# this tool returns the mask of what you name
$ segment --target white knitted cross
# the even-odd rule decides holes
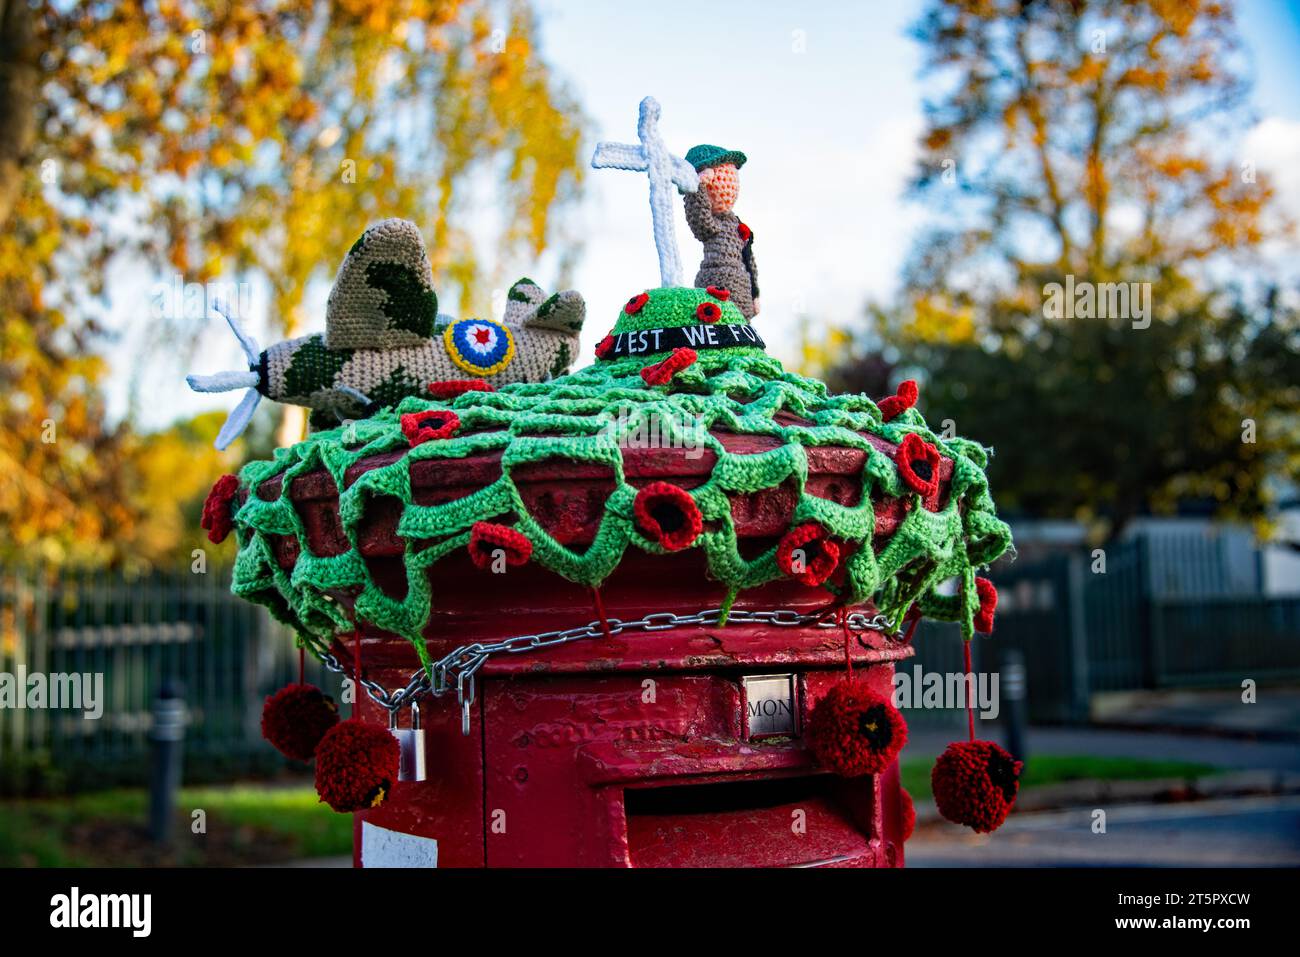
[[[657,124],[661,111],[659,103],[652,97],[645,97],[640,104],[638,130],[639,146],[609,142],[598,142],[592,158],[592,168],[611,168],[647,173],[650,184],[650,201],[653,224],[653,233],[657,249],[661,274],[661,286],[668,287],[680,285],[682,269],[675,235],[672,185],[684,192],[694,193],[698,188],[698,175],[692,166],[669,152],[658,133]]]

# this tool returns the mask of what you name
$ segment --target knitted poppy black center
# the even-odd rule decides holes
[[[992,785],[1001,791],[1006,801],[1011,802],[1016,796],[1018,776],[1014,759],[1004,751],[996,750],[990,753],[987,765],[987,772]]]
[[[892,727],[889,721],[884,705],[875,705],[860,713],[858,717],[858,733],[865,738],[873,749],[879,750],[887,747],[892,739]]]
[[[440,429],[445,425],[445,419],[441,416],[434,415],[425,417],[420,420],[421,427],[426,428],[431,428],[435,430]]]
[[[805,565],[810,567],[816,564],[825,555],[824,544],[824,540],[820,538],[815,538],[799,546],[803,550]]]
[[[931,463],[926,459],[915,459],[910,464],[912,470],[915,475],[923,481],[928,482],[933,478],[933,469]]]
[[[666,500],[660,500],[651,505],[648,510],[649,514],[658,525],[662,533],[670,534],[682,528],[686,521],[684,513],[678,505]]]

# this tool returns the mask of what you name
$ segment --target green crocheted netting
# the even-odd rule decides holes
[[[241,469],[240,485],[251,492],[233,516],[239,544],[232,591],[269,607],[316,654],[354,623],[328,592],[343,589],[355,594],[355,618],[407,638],[428,664],[422,633],[434,601],[427,568],[469,542],[472,525],[480,521],[509,523],[533,543],[531,561],[573,582],[596,587],[617,567],[628,547],[663,555],[664,547],[641,534],[634,521],[635,488],[624,477],[622,449],[654,431],[668,444],[713,451],[717,460],[707,481],[690,491],[706,526],[691,547],[703,549],[710,574],[729,596],[783,576],[774,547],[750,561],[740,555],[730,498],[792,483],[799,493],[790,527],[816,521],[841,543],[845,566],[841,581],[822,586],[849,605],[871,601],[897,625],[913,604],[932,618],[957,621],[969,640],[978,603],[974,575],[1010,548],[1010,528],[997,518],[985,475],[987,451],[975,442],[936,435],[914,408],[884,423],[878,406],[863,394],[830,395],[824,383],[785,371],[779,362],[755,348],[700,349],[697,360],[663,386],[648,387],[638,373],[663,354],[605,361],[545,383],[508,385],[495,392],[466,392],[450,402],[407,397],[394,409],[321,433]],[[615,482],[593,543],[581,554],[558,543],[526,509],[511,473],[524,464],[555,459],[599,464],[611,469]],[[404,541],[408,588],[404,599],[395,600],[375,585],[357,548],[357,529],[370,498],[393,495],[405,505],[396,530]],[[424,507],[413,501],[409,466],[424,459],[456,459],[492,451],[502,454],[500,479],[462,499]],[[351,548],[337,556],[312,555],[301,518],[288,497],[293,478],[320,468],[329,471],[339,489],[339,517]],[[942,511],[930,511],[904,482],[891,456],[871,446],[864,432],[897,444],[912,431],[954,462],[950,494]],[[806,491],[809,446],[851,447],[865,451],[860,504],[849,508]],[[637,317],[620,312],[621,327],[694,323],[696,305],[710,297],[700,289],[656,289]],[[456,436],[410,446],[400,427],[401,414],[453,408],[461,423]],[[874,550],[874,501],[884,496],[911,496],[911,508],[880,550]],[[755,455],[728,452],[711,430],[770,437],[781,444]],[[403,448],[399,459],[366,472],[345,488],[344,474],[358,459]],[[269,536],[294,535],[301,551],[291,571],[278,566]],[[251,491],[273,477],[282,476],[279,496],[267,502]],[[744,321],[728,302],[722,322]],[[775,419],[783,411],[808,423],[783,424]]]

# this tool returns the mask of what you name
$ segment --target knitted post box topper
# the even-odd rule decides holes
[[[192,389],[203,392],[249,390],[221,430],[216,445],[224,449],[244,430],[262,396],[312,409],[312,426],[330,428],[343,420],[367,417],[410,396],[425,396],[430,384],[473,378],[484,380],[493,387],[512,382],[542,382],[565,373],[575,359],[586,306],[576,290],[547,296],[532,279],[520,279],[508,292],[503,321],[453,318],[440,314],[424,240],[415,224],[391,218],[367,228],[342,262],[328,301],[325,332],[285,341],[261,351],[232,315],[226,317],[246,354],[249,370],[186,377]]]
[[[315,555],[292,495],[294,477],[326,468],[338,486],[337,506],[349,544],[355,542],[369,502],[381,495],[400,502],[402,535],[434,542],[407,557],[426,569],[467,550],[482,561],[500,548],[508,562],[524,560],[577,584],[596,588],[616,570],[630,548],[661,554],[700,550],[721,593],[738,592],[789,576],[826,592],[826,598],[851,607],[868,602],[897,625],[912,608],[932,618],[956,621],[967,638],[991,607],[986,586],[976,586],[976,573],[1010,548],[1010,528],[997,518],[984,473],[988,453],[976,443],[934,433],[914,407],[887,422],[870,397],[830,394],[824,384],[784,370],[734,304],[701,288],[667,287],[633,292],[619,307],[602,359],[585,369],[543,384],[506,384],[492,391],[472,389],[450,398],[424,393],[349,427],[322,431],[264,461],[249,462],[239,474],[240,496],[232,517],[240,545],[231,589],[266,606],[322,654],[340,630],[353,628],[331,596],[345,588],[365,610],[365,625],[406,637],[418,655],[426,650],[421,635],[437,595],[415,588],[399,600],[385,593],[353,545],[339,555]],[[514,476],[531,462],[559,458],[616,464],[652,421],[667,442],[707,450],[715,464],[704,482],[689,490],[646,490],[622,480],[605,500],[601,538],[583,551],[570,548],[529,507]],[[434,461],[451,470],[467,456],[498,455],[509,466],[488,486],[456,502],[430,507],[417,503],[409,476],[419,462]],[[735,498],[784,486],[798,489],[786,531],[761,555],[742,554],[730,516]],[[803,486],[811,446],[850,447],[862,451],[861,506],[833,506]],[[907,510],[890,536],[877,535],[872,503],[886,497],[916,501],[926,464],[945,475],[944,497]],[[682,348],[694,350],[697,359],[663,384],[651,385],[641,375]],[[773,447],[760,454],[732,451],[718,438],[721,432],[761,437]],[[284,567],[272,542],[288,533],[297,540],[292,567]],[[701,322],[697,311],[705,301],[719,306],[717,322]],[[277,493],[267,497],[252,492],[278,477]],[[898,454],[905,442],[925,455],[917,460]],[[951,578],[963,583],[955,595],[940,586]],[[426,426],[441,437],[419,441]],[[351,480],[345,477],[367,462],[375,462]]]
[[[788,577],[824,592],[828,607],[839,608],[849,662],[849,610],[870,607],[895,631],[912,615],[957,622],[964,639],[991,622],[994,596],[976,575],[1010,548],[1010,529],[997,516],[985,474],[989,453],[975,442],[934,432],[917,409],[912,388],[880,407],[866,395],[833,395],[824,383],[784,370],[751,324],[757,292],[749,229],[730,212],[744,155],[716,148],[696,149],[689,163],[672,155],[657,132],[658,105],[650,97],[642,102],[637,144],[601,143],[592,165],[647,173],[662,286],[630,292],[590,367],[565,375],[583,316],[577,293],[547,297],[525,280],[511,290],[504,323],[427,321],[435,306],[414,227],[397,226],[362,241],[340,275],[352,277],[331,302],[333,318],[354,315],[345,326],[259,354],[247,344],[255,389],[331,411],[372,413],[343,427],[326,428],[262,461],[250,462],[213,498],[211,526],[228,516],[239,543],[231,591],[259,603],[295,630],[309,651],[324,659],[341,634],[365,629],[404,638],[433,677],[426,634],[435,602],[456,586],[464,557],[492,573],[520,563],[588,588],[604,622],[599,590],[632,551],[699,561],[729,610],[739,593]],[[827,766],[849,775],[875,773],[893,762],[907,730],[889,699],[850,679],[823,697],[810,721],[809,744]],[[386,729],[351,719],[328,730],[315,749],[317,790],[337,810],[363,809],[383,800],[398,775],[399,745]],[[599,503],[598,533],[584,549],[527,495],[529,466],[563,459],[609,472],[613,486]],[[672,228],[672,187],[696,196],[700,169],[707,185],[692,202],[725,260],[725,275],[699,276],[697,287],[683,287]],[[706,452],[710,465],[685,488],[661,481],[642,486],[626,461],[652,428],[666,445]],[[372,504],[381,500],[403,549],[408,581],[425,584],[395,595],[359,550]],[[741,548],[734,514],[749,497],[788,491],[789,511],[760,553]],[[816,454],[827,447],[854,453],[856,504],[839,504],[817,494],[808,481]],[[415,478],[433,471],[455,475],[467,459],[500,463],[465,496],[429,504]],[[405,378],[381,391],[358,371],[361,353],[400,364]],[[294,495],[306,476],[333,480],[323,500]],[[313,549],[324,512],[341,530],[324,553]],[[944,770],[935,790],[962,781],[971,761]],[[982,771],[1005,802],[1003,764]],[[876,520],[879,505],[899,506],[887,531]],[[548,369],[530,371],[526,364],[542,352],[555,357]],[[380,335],[383,347],[354,344],[362,334]],[[983,799],[966,817],[991,821]],[[440,357],[418,368],[411,348]],[[353,315],[342,308],[353,294],[364,305]],[[383,297],[361,292],[378,283]]]

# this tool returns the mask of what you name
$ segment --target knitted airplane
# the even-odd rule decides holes
[[[421,233],[413,223],[393,218],[369,227],[352,247],[339,269],[327,304],[326,332],[283,341],[263,351],[230,314],[218,310],[230,325],[249,362],[248,370],[186,376],[191,389],[200,392],[248,391],[223,426],[214,445],[223,450],[245,429],[262,397],[312,408],[312,424],[328,427],[345,418],[365,417],[410,395],[427,396],[430,383],[480,377],[494,386],[514,382],[541,382],[565,373],[576,355],[586,302],[573,289],[548,296],[531,279],[521,279],[510,288],[502,324],[486,319],[456,320],[438,312],[431,267]]]

